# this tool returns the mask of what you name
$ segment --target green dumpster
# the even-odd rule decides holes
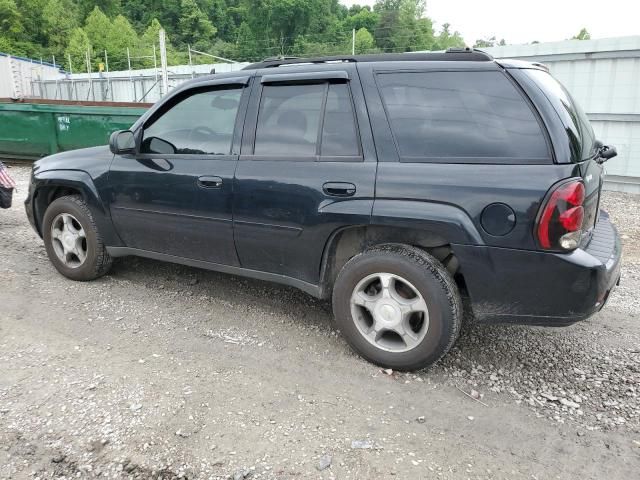
[[[7,99],[0,99],[0,158],[35,159],[61,151],[107,144],[109,136],[115,130],[127,129],[146,111],[150,104],[110,102],[82,102],[29,99],[14,101]]]

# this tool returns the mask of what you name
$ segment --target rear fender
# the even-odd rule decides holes
[[[399,228],[409,228],[427,231],[444,239],[449,243],[475,245],[484,245],[483,239],[469,216],[461,208],[441,203],[413,201],[409,200],[375,200],[373,210],[371,224]]]

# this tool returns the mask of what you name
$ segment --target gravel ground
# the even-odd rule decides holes
[[[21,184],[13,208],[0,214],[0,478],[234,478],[332,478],[569,479],[636,478],[640,463],[640,247],[640,197],[606,192],[603,202],[624,237],[625,253],[622,282],[605,309],[588,321],[562,329],[466,324],[458,344],[442,362],[428,371],[406,374],[382,371],[354,355],[331,325],[330,306],[291,288],[142,259],[119,259],[108,276],[91,283],[76,283],[59,276],[48,262],[40,239],[31,231],[22,209],[29,169],[15,166],[10,172]]]

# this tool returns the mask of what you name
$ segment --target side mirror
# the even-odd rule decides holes
[[[111,134],[109,142],[109,146],[112,153],[117,154],[130,154],[135,152],[135,140],[134,136],[132,132],[128,130],[123,130],[121,131],[116,131]]]
[[[608,160],[617,156],[617,151],[615,147],[611,146],[604,146],[600,153],[600,157],[606,160]]]

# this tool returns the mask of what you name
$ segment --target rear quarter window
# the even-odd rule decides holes
[[[377,80],[386,111],[402,161],[478,163],[549,163],[551,159],[547,141],[537,117],[524,97],[502,72],[458,72],[416,72],[378,73]]]

